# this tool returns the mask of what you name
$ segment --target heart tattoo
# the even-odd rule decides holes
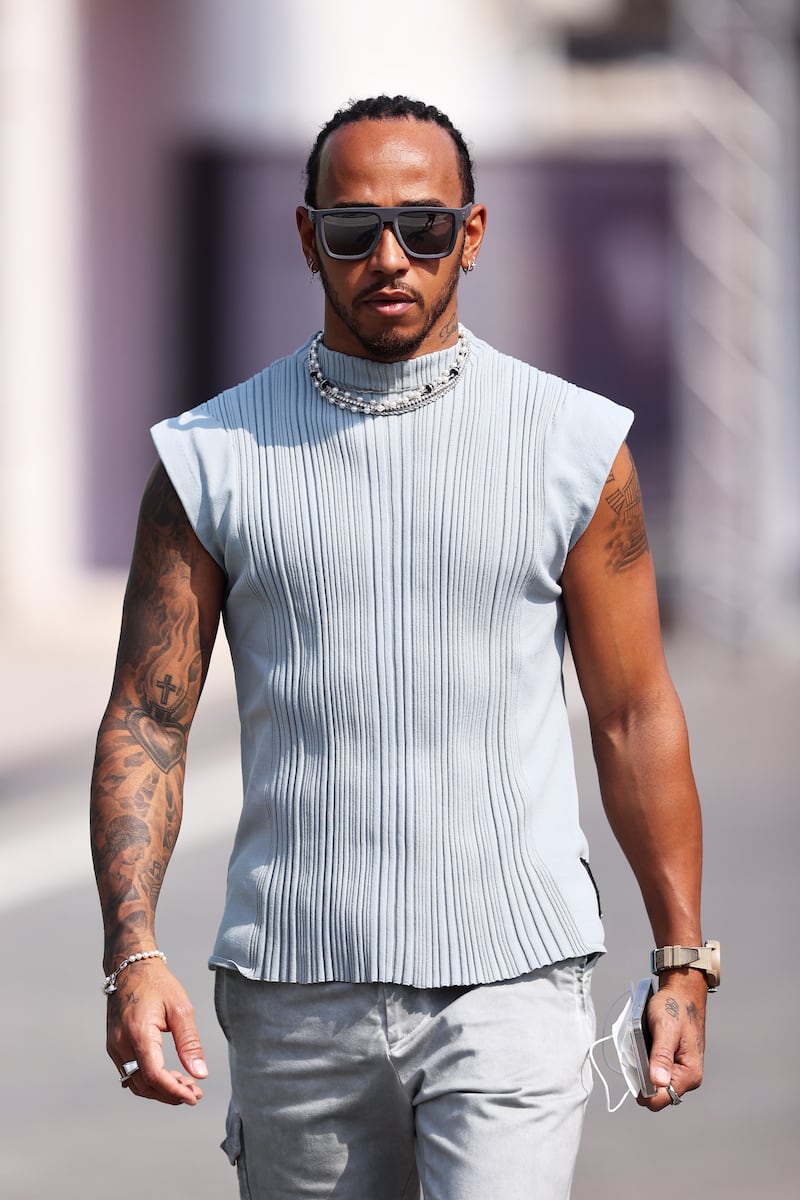
[[[185,742],[183,730],[177,725],[158,722],[140,708],[131,712],[127,720],[131,734],[144,749],[153,761],[164,773],[168,773],[180,760],[184,751]]]

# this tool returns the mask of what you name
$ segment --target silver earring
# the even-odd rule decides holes
[[[310,254],[307,258],[307,263],[310,272],[309,283],[313,285],[318,268],[316,262]]]
[[[464,274],[471,273],[475,269],[476,263],[475,259],[473,258],[468,262],[467,266],[462,268]]]

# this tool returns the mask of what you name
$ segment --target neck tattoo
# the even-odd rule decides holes
[[[419,388],[408,391],[397,396],[389,396],[373,401],[340,388],[323,375],[319,362],[318,349],[323,337],[323,332],[317,335],[310,346],[307,361],[307,367],[312,383],[322,397],[333,406],[352,412],[376,416],[381,416],[404,413],[425,406],[451,390],[457,383],[469,355],[469,343],[464,330],[459,330],[454,361],[436,379]]]

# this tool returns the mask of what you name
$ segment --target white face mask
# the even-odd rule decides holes
[[[632,995],[627,1001],[621,1012],[613,1024],[611,1034],[596,1040],[590,1048],[589,1053],[591,1062],[604,1087],[608,1111],[612,1113],[617,1111],[627,1098],[628,1092],[636,1098],[641,1089],[636,1056],[633,1030],[629,1019],[633,1001]],[[618,1072],[622,1074],[628,1089],[616,1104],[612,1106],[608,1084],[594,1057],[594,1051],[596,1047],[609,1041],[613,1042],[617,1055],[620,1068]]]

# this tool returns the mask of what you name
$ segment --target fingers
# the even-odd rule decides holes
[[[188,1010],[178,1010],[173,1013],[171,1025],[171,1030],[177,1052],[182,1064],[192,1077],[203,1079],[207,1077],[208,1071],[204,1056],[203,1050],[195,1023],[192,1009],[189,1006]]]
[[[164,1071],[153,1077],[146,1077],[140,1070],[126,1085],[126,1089],[141,1098],[153,1100],[172,1106],[186,1105],[195,1106],[202,1097],[204,1093],[193,1080],[177,1071]]]
[[[109,1003],[107,1051],[122,1075],[124,1064],[136,1062],[137,1068],[126,1073],[125,1088],[140,1097],[172,1105],[195,1105],[204,1093],[195,1080],[205,1078],[208,1074],[191,1004],[179,983],[168,971],[132,979],[123,991],[114,994]],[[164,1061],[163,1033],[171,1033],[184,1071],[168,1070]]]
[[[131,1041],[131,1050],[125,1061],[138,1061],[138,1069],[129,1075],[124,1085],[127,1090],[140,1097],[171,1105],[186,1104],[193,1107],[202,1097],[204,1093],[193,1077],[180,1071],[167,1069],[164,1060],[160,1031],[156,1030],[149,1035],[149,1040]],[[116,1063],[118,1048],[112,1056]]]
[[[637,1099],[637,1104],[653,1112],[657,1112],[669,1107],[676,1106],[682,1102],[682,1097],[676,1088],[671,1084],[667,1087],[659,1088],[655,1096],[647,1098],[643,1097],[640,1093]]]
[[[119,1069],[121,1086],[139,1097],[171,1105],[187,1104],[193,1106],[202,1098],[203,1092],[194,1079],[176,1070],[168,1070],[165,1065],[158,1034],[158,1043],[130,1042],[130,1048],[122,1061],[118,1063],[122,1042],[118,1042],[113,1051],[108,1052]],[[133,1063],[138,1064],[134,1070]]]
[[[141,1098],[155,1100],[175,1107],[182,1104],[194,1105],[202,1098],[203,1092],[194,1081],[177,1071],[162,1070],[156,1075],[145,1075],[141,1067],[121,1081],[121,1086]]]
[[[704,980],[681,975],[663,982],[659,992],[649,1001],[647,1017],[652,1037],[652,1046],[650,1056],[650,1078],[659,1090],[652,1098],[638,1097],[638,1104],[655,1112],[676,1105],[686,1093],[699,1087],[703,1077],[703,1060],[705,1044],[704,1027],[705,1001],[707,990]]]

